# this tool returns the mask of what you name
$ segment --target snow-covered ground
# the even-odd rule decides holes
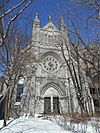
[[[97,119],[91,119],[93,120],[86,122],[88,123],[78,123],[80,124],[70,123],[67,118],[66,121],[61,117],[57,116],[59,117],[52,117],[49,119],[48,120],[43,118],[44,117],[37,118],[37,116],[34,117],[36,118],[29,117],[29,116],[27,117],[22,117],[15,119],[16,120],[11,119],[7,122],[9,123],[4,129],[3,127],[0,131],[0,133],[100,133],[99,129],[98,127],[100,122],[98,123]],[[3,122],[1,119],[0,124],[2,127]]]
[[[13,121],[7,126],[0,131],[0,133],[73,133],[69,131],[65,131],[58,125],[56,123],[49,120],[44,120],[37,118],[19,118]]]

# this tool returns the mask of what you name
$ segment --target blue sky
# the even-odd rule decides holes
[[[75,25],[84,39],[88,40],[92,40],[92,41],[96,39],[97,37],[96,33],[98,33],[100,36],[100,29],[95,25],[95,21],[94,19],[90,19],[88,29],[86,29],[86,21],[89,15],[90,16],[97,16],[97,13],[93,7],[90,7],[86,5],[76,4],[75,0],[73,1],[75,2],[71,2],[71,0],[35,0],[35,1],[25,12],[25,14],[29,14],[29,16],[31,19],[32,22],[35,16],[35,13],[38,12],[40,17],[41,22],[41,26],[43,26],[47,23],[48,19],[48,14],[52,15],[53,22],[58,28],[59,26],[59,22],[60,16],[63,16],[64,18],[65,24],[68,26],[69,30],[73,30],[73,28],[71,22],[72,21],[73,21]],[[32,31],[32,27],[30,25],[30,32]],[[99,22],[96,23],[100,24]],[[24,17],[24,12],[23,15]]]
[[[86,5],[76,4],[76,1],[79,1],[77,0],[34,0],[32,4],[26,9],[26,11],[19,16],[18,21],[19,28],[21,32],[26,32],[24,31],[27,24],[27,30],[31,36],[32,30],[32,23],[34,19],[36,12],[40,14],[39,15],[41,22],[41,26],[43,26],[47,23],[49,14],[52,15],[53,22],[58,28],[59,26],[59,22],[60,16],[63,16],[64,18],[65,24],[67,25],[68,29],[73,31],[73,27],[72,26],[71,21],[73,21],[75,25],[84,39],[92,41],[97,39],[97,34],[100,35],[100,28],[97,27],[97,25],[95,25],[95,20],[91,19],[89,21],[89,25],[87,30],[86,27],[86,21],[89,15],[90,16],[97,16],[97,13],[94,8]],[[11,7],[20,1],[21,0],[11,0],[11,1],[7,7],[5,8],[7,9]],[[100,25],[100,24],[98,21],[97,23]],[[0,0],[2,1],[4,0]]]
[[[27,32],[27,35],[28,33],[30,37],[32,34],[32,24],[35,17],[35,14],[38,13],[41,21],[41,27],[42,27],[47,24],[48,19],[48,15],[50,15],[52,16],[52,20],[55,25],[59,28],[59,20],[62,15],[67,26],[69,30],[69,32],[70,34],[70,31],[74,31],[71,21],[72,23],[73,21],[78,30],[80,34],[81,35],[83,40],[87,43],[94,41],[97,41],[97,38],[100,42],[100,22],[90,18],[88,28],[86,28],[86,21],[89,15],[90,16],[97,16],[97,14],[96,10],[92,7],[90,7],[86,5],[76,4],[75,0],[73,0],[75,2],[72,2],[72,0],[38,0],[34,0],[34,2],[18,17],[17,22],[17,28],[19,29],[19,33],[22,33]],[[5,10],[7,10],[14,6],[15,4],[22,0],[11,0],[7,6],[5,6]],[[73,42],[74,41],[78,40],[71,34],[70,35],[70,37],[73,38]],[[10,14],[10,17],[18,11],[21,7],[19,9]],[[0,2],[2,2],[5,0],[1,0]],[[16,21],[14,24],[16,25]],[[7,20],[6,18],[6,20],[5,23]]]
[[[74,31],[72,24],[73,21],[75,25],[75,26],[78,30],[85,42],[86,41],[87,43],[98,40],[97,39],[97,37],[100,41],[99,37],[100,35],[100,21],[95,21],[97,20],[90,18],[88,24],[89,24],[87,29],[86,27],[86,23],[88,16],[97,16],[97,11],[91,6],[84,4],[85,5],[78,4],[75,2],[79,0],[34,0],[32,4],[18,17],[17,22],[17,26],[19,27],[19,31],[20,33],[23,32],[23,33],[27,31],[27,32],[31,37],[32,33],[32,25],[36,12],[38,13],[41,21],[41,25],[42,27],[47,24],[48,19],[48,15],[52,15],[52,20],[55,25],[59,28],[59,20],[62,15],[67,26],[69,30],[69,32],[70,34],[70,31]],[[9,3],[5,8],[6,10],[9,9],[14,6],[15,4],[22,0],[11,0]],[[19,9],[14,11],[14,12],[10,14],[10,16],[14,16],[12,15],[17,12],[21,7]],[[76,36],[72,37],[72,35],[71,35],[69,36],[73,38]],[[0,2],[2,2],[5,0],[1,0]],[[75,41],[76,39],[76,38],[72,40]]]

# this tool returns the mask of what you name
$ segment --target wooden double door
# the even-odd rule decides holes
[[[53,112],[56,113],[60,113],[59,108],[59,97],[45,97],[44,100],[44,112],[47,113]]]

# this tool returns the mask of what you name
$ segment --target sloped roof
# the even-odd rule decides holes
[[[50,30],[59,32],[59,31],[55,25],[51,22],[48,22],[42,29],[46,30]]]

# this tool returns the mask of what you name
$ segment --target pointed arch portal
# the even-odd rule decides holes
[[[59,115],[60,112],[59,99],[62,94],[63,96],[63,93],[58,85],[54,83],[48,83],[48,84],[44,86],[41,93],[44,98],[44,113],[51,113],[49,112],[58,113]]]

